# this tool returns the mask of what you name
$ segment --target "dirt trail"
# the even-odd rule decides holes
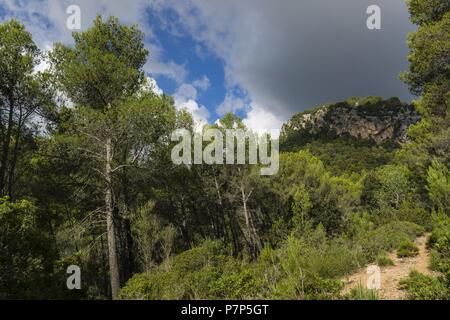
[[[405,299],[406,293],[398,288],[400,280],[408,276],[411,270],[415,270],[428,275],[433,275],[434,273],[428,268],[430,259],[429,253],[426,248],[426,243],[427,235],[425,235],[416,239],[415,243],[419,248],[419,253],[416,257],[408,258],[398,258],[395,252],[390,254],[389,258],[394,262],[394,266],[381,267],[381,287],[378,293],[381,299],[394,300],[398,300]],[[343,290],[344,294],[348,293],[351,289],[356,287],[361,283],[365,288],[366,286],[368,277],[367,272],[367,266],[357,272],[343,279],[345,286]]]

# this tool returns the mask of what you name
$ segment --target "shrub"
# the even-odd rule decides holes
[[[361,265],[362,256],[359,251],[351,247],[345,240],[337,238],[329,240],[322,226],[320,226],[315,229],[304,230],[303,234],[299,239],[291,235],[282,247],[275,252],[276,260],[274,267],[278,272],[274,286],[272,297],[278,299],[335,299],[339,298],[343,284],[338,278],[355,270]]]
[[[388,266],[393,266],[394,264],[394,262],[385,254],[387,253],[380,253],[377,258],[377,265],[381,267]]]
[[[429,232],[432,228],[432,219],[431,215],[429,211],[419,206],[415,203],[407,201],[405,201],[402,205],[400,209],[396,213],[397,219],[404,221],[408,221],[424,227]]]
[[[395,250],[399,245],[405,241],[412,241],[424,232],[424,228],[411,222],[401,221],[394,221],[368,232],[361,233],[355,236],[357,243],[363,248],[365,256],[369,260],[375,260],[379,252]]]
[[[154,272],[148,272],[134,275],[119,292],[119,299],[128,300],[154,300],[158,299],[162,300],[169,299],[175,299],[180,298],[181,294],[177,294],[177,288],[173,286],[174,282],[174,274],[169,272],[160,272],[155,270]]]
[[[327,279],[306,271],[300,274],[300,277],[284,277],[278,282],[274,290],[272,298],[279,299],[290,299],[313,300],[330,300],[339,299],[343,285],[342,281],[335,279]]]
[[[225,274],[215,281],[210,285],[211,291],[211,296],[215,299],[229,299],[238,300],[256,298],[262,298],[264,295],[264,290],[263,288],[264,282],[260,275],[256,274],[252,264],[238,272],[234,272],[229,274]]]
[[[449,289],[441,278],[437,278],[430,276],[425,275],[420,273],[416,271],[412,271],[408,277],[400,281],[400,288],[407,291],[407,295],[408,299],[415,300],[445,300],[450,299],[450,294]]]
[[[445,281],[448,287],[450,287],[450,217],[442,212],[433,215],[433,230],[427,244],[431,251],[431,260],[430,267],[434,270],[442,273]]]
[[[419,252],[419,248],[413,243],[410,241],[405,241],[401,243],[397,250],[397,256],[402,258],[407,257],[412,257],[417,256]]]
[[[294,256],[298,265],[324,278],[336,278],[350,273],[359,268],[365,261],[361,251],[357,248],[353,248],[349,242],[341,238],[337,238],[329,239],[323,227],[319,225],[317,228],[304,231],[303,235],[300,238],[290,237],[283,247],[279,251],[281,261],[287,258],[285,256]]]
[[[55,282],[52,267],[49,261],[54,253],[48,239],[38,223],[38,209],[34,204],[27,200],[11,201],[7,198],[0,198],[0,299],[36,299],[51,293],[52,287],[46,284]]]
[[[135,275],[121,290],[120,295],[121,299],[202,299],[215,298],[211,292],[211,285],[229,270],[235,270],[239,273],[239,265],[235,259],[227,255],[221,243],[207,240],[201,246],[193,248],[182,253],[158,267],[147,273]]]
[[[379,300],[379,296],[377,291],[372,289],[368,289],[359,284],[355,289],[354,287],[346,297],[349,300]]]
[[[429,238],[427,243],[427,247],[432,250],[432,261],[431,265],[432,269],[446,274],[450,272],[450,219],[447,215],[442,212],[433,215],[433,229],[432,233]]]

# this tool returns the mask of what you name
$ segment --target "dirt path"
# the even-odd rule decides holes
[[[427,235],[417,238],[415,242],[419,248],[419,253],[416,257],[408,258],[398,258],[395,252],[390,254],[389,258],[394,262],[394,266],[381,267],[381,287],[379,291],[379,295],[381,299],[394,300],[400,300],[405,298],[405,292],[399,289],[399,280],[408,276],[411,270],[415,270],[428,275],[433,275],[433,272],[428,269],[430,257],[428,252],[426,249],[426,243]],[[348,293],[351,289],[356,287],[361,283],[365,288],[366,286],[368,277],[367,272],[367,266],[356,273],[349,276],[343,279],[345,286],[343,290],[344,294]]]

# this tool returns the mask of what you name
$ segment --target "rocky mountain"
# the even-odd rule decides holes
[[[410,125],[417,123],[420,119],[420,116],[412,105],[404,104],[397,98],[393,98],[385,100],[379,97],[366,97],[364,98],[352,98],[346,101],[337,103],[320,106],[312,110],[303,112],[296,115],[283,126],[280,138],[280,142],[285,149],[289,149],[303,145],[315,139],[320,138],[332,139],[339,137],[353,138],[370,141],[377,145],[385,143],[401,144],[408,140],[407,131]]]

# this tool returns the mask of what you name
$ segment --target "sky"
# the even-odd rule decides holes
[[[0,0],[0,22],[13,18],[22,22],[32,34],[36,43],[44,52],[52,49],[53,42],[72,43],[72,30],[67,28],[67,8],[72,5],[79,6],[81,15],[81,31],[89,28],[97,14],[104,16],[115,15],[125,24],[137,24],[145,34],[145,44],[150,53],[144,72],[153,80],[155,90],[173,96],[177,107],[188,109],[199,123],[213,123],[228,112],[233,112],[243,118],[245,124],[254,130],[277,129],[294,114],[325,103],[341,101],[351,97],[373,95],[388,98],[396,95],[408,103],[412,98],[406,87],[397,77],[400,72],[408,69],[406,37],[415,28],[409,21],[409,16],[404,0],[162,0]],[[370,5],[378,5],[381,10],[381,30],[369,30],[365,24],[370,15],[366,11]],[[44,62],[39,68],[45,68]]]

